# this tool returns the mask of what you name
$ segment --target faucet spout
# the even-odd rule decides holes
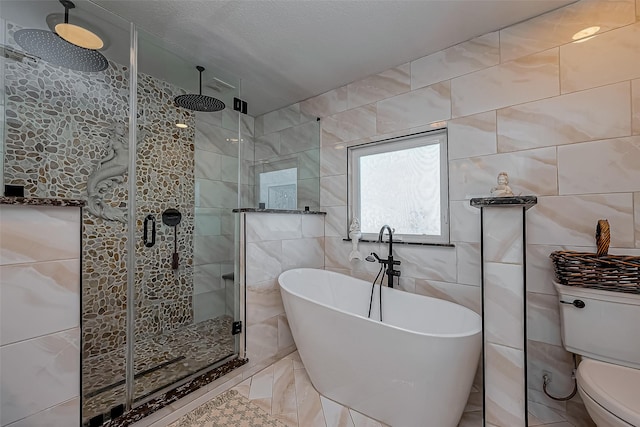
[[[400,265],[400,261],[394,261],[393,256],[392,244],[393,242],[393,234],[392,230],[390,226],[385,224],[380,230],[378,238],[378,242],[382,242],[383,236],[385,231],[388,231],[389,236],[388,257],[387,261],[378,259],[378,261],[387,267],[386,273],[387,277],[387,283],[388,287],[393,287],[393,276],[400,276],[400,271],[394,269],[394,265]]]

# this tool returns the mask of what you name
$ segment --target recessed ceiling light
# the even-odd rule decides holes
[[[188,128],[188,125],[184,123],[176,123],[176,127],[183,129]]]
[[[576,42],[583,42],[589,39],[600,30],[600,26],[593,26],[581,30],[575,33],[572,37],[572,39]]]

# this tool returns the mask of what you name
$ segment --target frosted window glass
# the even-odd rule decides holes
[[[432,144],[425,146],[362,156],[359,158],[360,186],[360,213],[361,229],[363,233],[377,233],[382,225],[387,224],[392,226],[397,234],[424,235],[441,235],[441,221],[440,144]]]

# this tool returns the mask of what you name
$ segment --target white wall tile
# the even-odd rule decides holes
[[[23,427],[46,426],[73,426],[78,424],[80,419],[80,398],[76,397],[67,401],[12,423],[9,427]]]
[[[325,237],[340,237],[345,238],[348,232],[347,215],[347,206],[336,206],[326,207],[322,206],[321,210],[326,212],[325,221]]]
[[[320,176],[322,177],[336,175],[345,175],[347,172],[347,151],[345,145],[337,145],[333,146],[322,147],[320,154],[321,158],[320,165]]]
[[[634,247],[633,199],[630,193],[575,196],[538,197],[538,204],[527,212],[527,242],[532,244],[585,246],[595,248],[595,232],[597,221],[601,219],[608,219],[611,230],[611,247],[629,248]]]
[[[557,95],[560,93],[559,82],[558,48],[542,52],[456,78],[451,81],[451,97],[453,118],[509,106]]]
[[[498,150],[502,152],[565,144],[631,135],[629,92],[630,93],[629,81],[542,100],[498,110]]]
[[[302,238],[304,239],[282,240],[282,267],[283,271],[295,268],[324,268],[324,238]]]
[[[471,206],[469,200],[452,200],[450,203],[450,238],[452,242],[480,242],[481,233],[480,232],[480,209]]]
[[[509,184],[515,194],[530,195],[557,195],[556,147],[551,147],[525,151],[477,157],[467,159],[453,160],[449,162],[449,171],[450,179],[449,186],[450,200],[465,200],[475,197],[487,197],[490,193],[490,189],[495,186],[498,173],[505,170],[509,176]]]
[[[81,210],[76,207],[57,207],[2,205],[0,209],[0,240],[2,244],[0,248],[0,265],[71,259],[78,259],[80,255],[80,214]]]
[[[568,6],[506,28],[500,31],[500,52],[502,61],[507,61],[564,44],[572,41],[572,36],[579,31],[594,25],[601,26],[600,33],[634,22],[633,0],[606,1],[598,0],[588,0],[577,2]]]
[[[2,373],[2,381],[0,385],[0,424],[5,425],[59,404],[78,397],[80,392],[80,351],[79,347],[80,335],[79,327],[69,330],[0,347],[0,369]]]
[[[415,279],[415,292],[418,294],[432,297],[456,303],[466,307],[477,313],[481,314],[481,289],[477,286],[471,286],[458,284],[419,279]]]
[[[499,52],[499,32],[493,32],[456,45],[411,62],[411,89],[413,90],[479,70],[498,64],[500,59]]]
[[[347,193],[347,175],[336,175],[334,176],[321,177],[320,182],[320,202],[321,206],[342,206],[346,205]]]
[[[456,282],[456,253],[455,248],[451,248],[420,246],[418,247],[408,245],[398,246],[394,247],[395,259],[401,260],[402,264],[400,268],[402,275],[408,277],[430,279],[438,281],[451,282]],[[386,257],[386,249],[384,255]]]
[[[481,266],[480,243],[470,243],[456,242],[457,260],[457,282],[461,284],[477,286],[481,286]]]
[[[198,154],[194,156],[195,166],[194,173],[196,178],[215,180],[221,180],[221,155],[216,153],[202,150],[199,150]]]
[[[560,331],[560,318],[558,297],[555,295],[540,294],[527,292],[527,339],[546,343],[554,345],[562,346]]]
[[[559,195],[570,194],[612,193],[640,191],[640,135],[631,137],[575,144],[558,147]]]
[[[279,241],[271,241],[251,243],[247,243],[246,250],[247,267],[246,276],[247,283],[257,283],[277,278],[282,271],[281,258],[281,249],[282,243]]]
[[[489,111],[491,112],[482,113],[455,119],[448,122],[448,149],[449,159],[455,159],[472,157],[490,154],[494,154],[497,152],[496,133],[496,111]]]
[[[406,63],[397,67],[392,68],[381,73],[354,82],[347,85],[348,108],[351,109],[368,104],[406,92],[410,91],[410,64]]]
[[[325,215],[303,215],[301,221],[302,233],[302,237],[324,237],[324,231]]]
[[[278,315],[255,325],[247,326],[246,330],[247,348],[247,356],[253,363],[257,363],[268,358],[276,355],[278,350]]]
[[[0,346],[31,338],[78,327],[80,322],[80,260],[73,260],[4,266],[0,267],[0,308]]]
[[[484,208],[484,258],[486,262],[493,262],[515,264],[523,264],[523,214],[522,207],[501,207],[499,208]]]
[[[638,41],[640,37],[640,21],[638,23],[610,31],[599,35],[583,43],[571,43],[560,47],[560,57],[561,83],[562,93],[566,93],[632,79],[640,78],[640,49],[638,49]]]
[[[451,117],[451,95],[450,84],[446,81],[383,100],[377,103],[377,132],[381,134],[447,120]]]
[[[524,351],[493,344],[488,344],[486,348],[485,388],[486,410],[485,417],[488,423],[501,427],[512,426],[526,426],[525,418],[524,403],[525,398],[523,385],[525,368],[524,363]]]
[[[343,111],[347,109],[347,87],[343,86],[320,95],[306,100],[300,103],[300,110],[302,114],[321,118]]]
[[[522,350],[524,346],[524,269],[522,265],[486,262],[485,267],[484,291],[485,295],[485,337],[488,342],[495,343]]]
[[[284,129],[296,126],[300,123],[300,104],[294,104],[265,114],[262,117],[263,134],[268,134],[280,131]]]
[[[280,292],[279,284],[277,279],[271,279],[263,282],[255,282],[247,283],[246,292],[246,302],[247,326],[254,325],[273,317],[284,313],[284,308]]]
[[[302,215],[269,213],[260,213],[258,214],[248,214],[246,217],[246,234],[247,242],[254,242],[267,241],[298,238],[302,237],[301,223],[302,219]]]
[[[358,108],[354,108],[334,115],[323,118],[321,122],[322,126],[322,146],[329,146],[360,139],[376,135],[376,113],[377,111],[376,104],[370,104]]]
[[[222,273],[220,262],[214,264],[209,264],[195,265],[193,269],[194,271],[194,295],[221,289],[224,287],[224,282],[221,277]]]

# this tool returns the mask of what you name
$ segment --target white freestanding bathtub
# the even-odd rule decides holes
[[[379,321],[379,285],[374,292],[374,301],[371,319],[367,318],[371,288],[371,283],[348,276],[320,269],[295,269],[282,273],[279,277],[281,292],[289,324],[302,361],[315,388],[326,397],[394,427],[455,427],[459,422],[469,395],[481,350],[481,317],[465,307],[442,300],[413,294],[386,287],[382,288],[383,322]]]

